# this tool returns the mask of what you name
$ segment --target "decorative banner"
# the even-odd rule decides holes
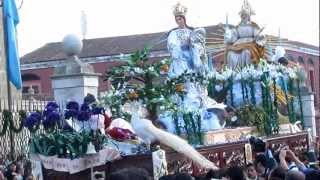
[[[167,165],[165,151],[159,148],[160,149],[152,153],[153,169],[154,180],[157,180],[161,177],[168,174],[167,167]]]
[[[246,143],[245,146],[245,153],[246,163],[251,162],[253,161],[252,154],[252,149],[250,144],[248,143]]]
[[[32,168],[32,173],[36,180],[43,180],[43,176],[41,162],[36,160],[31,160]]]
[[[35,155],[31,156],[31,159],[36,160],[40,160],[43,165],[46,169],[52,169],[56,171],[64,172],[68,172],[72,174],[82,171],[89,168],[102,165],[106,163],[106,162],[113,161],[120,158],[120,154],[117,150],[112,148],[106,147],[105,149],[101,150],[97,153],[92,155],[84,156],[86,157],[70,160],[72,159],[61,158],[57,158],[57,156],[53,156],[49,157],[41,155]]]

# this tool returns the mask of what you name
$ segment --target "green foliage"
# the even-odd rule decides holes
[[[143,50],[137,51],[131,55],[126,65],[112,68],[112,70],[106,72],[106,80],[110,81],[113,87],[112,92],[104,98],[104,103],[109,105],[114,118],[118,118],[118,117],[127,119],[130,115],[121,111],[121,106],[126,102],[132,100],[141,100],[146,106],[149,112],[151,117],[155,117],[157,112],[157,107],[169,104],[166,99],[167,94],[165,90],[168,87],[161,81],[164,81],[162,74],[163,66],[168,66],[169,60],[166,59],[159,62],[150,62],[148,58],[149,50],[148,48],[144,48]]]
[[[13,114],[12,112],[8,110],[4,110],[2,113],[2,118],[1,118],[3,122],[2,128],[0,132],[0,136],[4,136],[6,134],[7,130],[11,131],[15,133],[20,133],[22,131],[23,127],[23,121],[26,117],[26,112],[22,110],[20,111],[19,112],[18,127],[16,127],[13,116]]]
[[[42,134],[38,136],[34,136],[31,140],[30,147],[30,152],[32,153],[41,154],[47,156],[52,156],[56,155],[62,158],[76,158],[84,156],[86,153],[88,144],[92,141],[95,146],[97,151],[102,150],[103,146],[107,141],[107,137],[99,132],[91,131],[84,131],[80,133],[76,132],[64,131],[58,132],[60,131],[53,131],[55,132]]]
[[[235,113],[238,119],[238,124],[236,125],[243,126],[253,126],[257,128],[258,133],[263,134],[261,135],[266,134],[267,123],[267,115],[263,108],[259,107],[260,106],[255,106],[251,104],[250,104],[243,106],[236,110],[236,113]]]

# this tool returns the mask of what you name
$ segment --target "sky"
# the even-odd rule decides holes
[[[229,24],[237,24],[240,20],[238,13],[244,0],[23,0],[22,6],[19,10],[20,22],[17,29],[18,33],[19,52],[20,56],[30,52],[50,42],[57,42],[62,41],[63,37],[68,34],[75,34],[82,37],[81,24],[81,12],[84,11],[86,15],[87,27],[86,39],[157,32],[168,31],[176,26],[172,12],[172,8],[178,1],[188,7],[187,22],[190,26],[199,27],[218,24],[225,23],[227,14]],[[263,33],[274,35],[278,35],[279,29],[282,37],[314,45],[319,46],[319,0],[249,0],[249,2],[257,14],[251,18],[255,22],[265,28]],[[22,0],[16,0],[18,7]]]

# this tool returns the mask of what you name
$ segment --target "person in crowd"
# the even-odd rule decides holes
[[[176,173],[178,174],[171,175],[167,175],[160,178],[158,179],[161,180],[194,180],[195,178],[190,175],[186,173]]]
[[[302,172],[298,171],[288,171],[285,176],[285,180],[305,180],[305,176]]]
[[[109,179],[112,180],[150,180],[152,179],[146,170],[141,168],[125,168],[127,169],[122,169],[113,173],[111,173]]]
[[[16,165],[14,162],[10,164],[8,169],[6,173],[5,174],[6,179],[7,177],[7,180],[13,180],[16,175],[16,169],[17,171],[16,166]]]
[[[279,153],[279,163],[281,167],[289,171],[293,170],[297,170],[306,171],[308,169],[299,159],[294,153],[295,152],[291,151],[288,147],[284,147],[286,148],[281,149]]]
[[[233,167],[229,167],[226,172],[225,177],[226,179],[231,180],[244,180],[246,179],[243,171],[239,166],[231,166]]]
[[[246,171],[247,177],[248,180],[258,180],[258,174],[255,168],[253,163],[248,163],[246,167]]]
[[[306,152],[302,152],[299,156],[300,161],[301,161],[307,168],[309,164],[308,153]]]
[[[267,166],[267,158],[264,154],[260,154],[255,157],[254,165],[259,177],[264,178],[268,176],[270,170]]]
[[[31,176],[33,178],[35,178],[32,173],[32,165],[31,161],[28,160],[28,162],[27,160],[24,164],[24,178],[26,179]]]
[[[5,176],[4,175],[2,169],[0,169],[0,180],[5,180]]]
[[[267,178],[269,180],[283,180],[285,179],[285,175],[287,171],[283,167],[279,166],[271,170]]]
[[[320,178],[320,171],[318,170],[311,170],[313,171],[308,171],[310,172],[306,173],[306,180],[319,180]]]
[[[261,156],[257,158],[263,160],[265,164],[265,166],[264,166],[267,171],[267,172],[272,169],[276,167],[277,165],[277,163],[273,155],[271,148],[270,148],[268,143],[263,141],[262,139],[257,138],[253,136],[249,139],[249,141],[252,147],[253,152],[258,156]]]
[[[25,180],[36,180],[36,178],[31,174],[27,176],[26,176]]]
[[[12,178],[15,180],[23,180],[24,171],[22,163],[17,163],[16,166],[16,172],[14,177]]]

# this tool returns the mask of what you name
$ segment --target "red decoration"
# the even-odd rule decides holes
[[[110,130],[106,130],[106,134],[107,133],[114,139],[118,141],[135,140],[137,139],[137,136],[133,133],[130,131],[131,130],[115,127]]]
[[[104,125],[106,130],[110,125],[112,120],[111,121],[111,117],[107,116],[109,115],[103,114],[104,116]]]

